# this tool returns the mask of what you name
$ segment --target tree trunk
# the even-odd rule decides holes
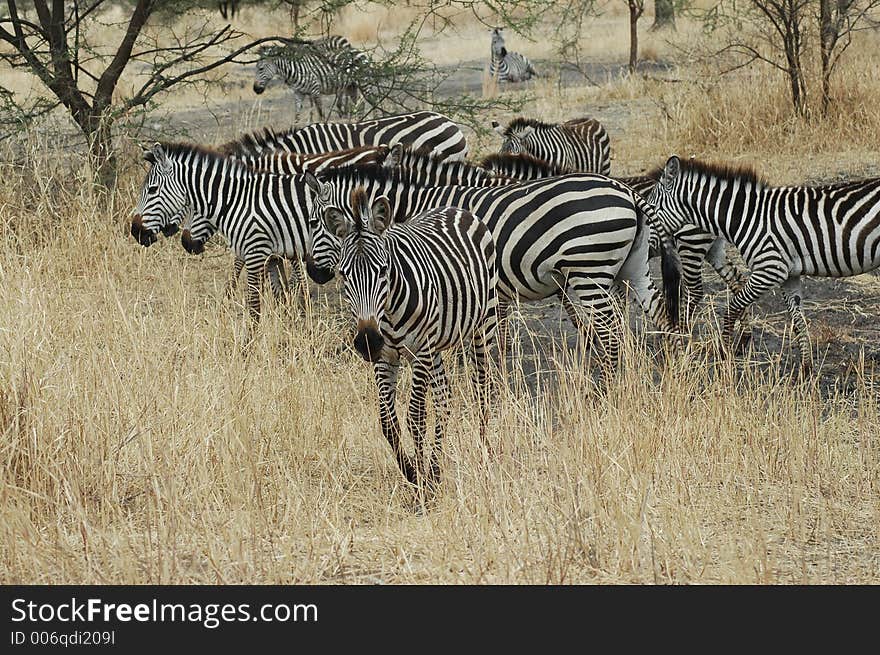
[[[117,181],[117,158],[113,147],[112,132],[110,121],[99,117],[94,117],[89,123],[89,127],[84,131],[89,147],[89,156],[91,168],[97,185],[107,190],[113,189]]]
[[[675,6],[673,0],[655,0],[655,19],[650,29],[652,31],[663,29],[676,29],[675,20]]]
[[[627,0],[629,9],[630,39],[629,66],[629,73],[634,73],[638,62],[638,39],[637,24],[644,8],[643,0]]]

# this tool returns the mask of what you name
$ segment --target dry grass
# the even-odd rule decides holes
[[[514,582],[877,583],[880,569],[880,379],[870,367],[856,366],[852,393],[825,398],[764,368],[678,361],[660,375],[642,346],[630,343],[624,373],[607,398],[595,397],[577,362],[561,345],[543,364],[537,397],[525,389],[526,374],[515,366],[494,407],[490,433],[501,454],[486,462],[477,446],[476,421],[465,373],[454,362],[452,421],[444,456],[446,481],[439,499],[426,506],[403,484],[380,434],[370,371],[356,356],[339,350],[348,329],[333,289],[318,290],[306,315],[270,304],[253,347],[243,355],[244,308],[221,297],[231,257],[218,247],[195,259],[165,241],[145,250],[126,236],[126,221],[143,173],[132,165],[115,197],[93,196],[76,161],[39,158],[43,143],[36,134],[25,166],[0,165],[0,582],[132,583],[295,582]],[[528,111],[550,121],[590,113],[609,123],[619,173],[656,163],[672,151],[757,162],[777,181],[830,174],[876,161],[876,81],[853,66],[839,77],[844,102],[829,122],[786,123],[773,108],[784,105],[766,76],[722,81],[707,90],[695,83],[662,84],[633,78],[597,87],[560,87],[551,79],[512,93],[533,93]],[[223,130],[256,126],[266,117],[247,113]],[[521,343],[542,337],[518,323]],[[493,147],[491,135],[474,150]],[[834,338],[819,327],[816,340]]]

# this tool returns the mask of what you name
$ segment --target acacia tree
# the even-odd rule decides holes
[[[831,97],[831,77],[842,55],[851,44],[854,33],[863,29],[876,29],[876,23],[872,24],[870,14],[880,7],[880,0],[816,0],[818,4],[818,24],[821,71],[821,91],[822,113],[828,113]]]
[[[638,62],[638,22],[645,9],[644,0],[627,0],[629,15],[629,32],[630,36],[629,59],[628,68],[630,73],[634,73]]]
[[[664,29],[676,30],[675,19],[675,5],[674,0],[655,0],[654,4],[655,10],[655,15],[654,22],[650,29],[653,31]]]
[[[18,128],[60,106],[65,108],[85,138],[97,182],[106,188],[115,184],[116,160],[112,141],[114,123],[121,117],[146,106],[158,95],[180,85],[195,83],[207,72],[230,61],[266,39],[251,41],[229,52],[232,42],[240,43],[243,35],[228,26],[216,27],[206,18],[179,30],[168,25],[160,32],[145,33],[145,26],[164,12],[166,17],[186,8],[170,0],[135,0],[130,6],[122,23],[111,23],[105,10],[109,0],[35,0],[27,7],[19,6],[18,0],[7,0],[5,13],[0,14],[0,39],[11,47],[0,53],[0,59],[12,67],[27,69],[37,77],[53,95],[22,102],[1,82],[0,87],[7,122]],[[131,92],[122,92],[118,84],[125,69],[136,62],[145,72],[143,82]],[[107,53],[107,32],[118,31],[118,40]]]

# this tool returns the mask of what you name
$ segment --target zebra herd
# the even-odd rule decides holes
[[[260,292],[265,278],[279,297],[303,283],[301,261],[314,282],[324,284],[338,274],[355,324],[354,349],[373,366],[379,398],[381,428],[407,481],[434,485],[440,477],[438,451],[446,423],[448,387],[441,351],[465,344],[474,362],[482,437],[486,432],[494,364],[503,365],[506,340],[505,318],[512,304],[556,296],[586,343],[597,352],[603,385],[609,382],[618,362],[621,322],[615,297],[627,288],[656,327],[676,345],[702,292],[701,266],[706,259],[722,272],[735,291],[723,323],[727,342],[744,309],[772,286],[782,285],[800,342],[803,367],[809,366],[809,343],[801,307],[800,275],[851,276],[880,266],[880,179],[823,187],[773,188],[750,172],[671,157],[665,166],[641,178],[611,179],[609,137],[600,123],[586,118],[555,125],[518,118],[503,129],[502,151],[475,164],[466,160],[467,144],[458,126],[444,115],[425,111],[356,123],[319,123],[284,132],[260,131],[215,148],[176,143],[158,143],[144,154],[150,165],[131,223],[131,233],[144,247],[182,227],[182,245],[197,254],[212,235],[219,232],[236,254],[230,290],[243,267],[246,271],[248,305],[254,328],[260,316]],[[415,459],[404,452],[395,406],[398,367],[408,360],[414,373],[406,424],[416,447]],[[425,449],[427,393],[430,389],[436,413],[434,447]],[[746,278],[725,258],[724,243],[737,247],[753,273]],[[647,262],[655,253],[661,256],[662,286],[656,287]],[[679,288],[682,281],[689,311],[680,312]],[[284,276],[284,259],[293,263],[290,283]]]

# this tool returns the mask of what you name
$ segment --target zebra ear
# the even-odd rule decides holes
[[[345,238],[351,231],[352,226],[350,222],[342,211],[335,207],[327,207],[324,212],[323,218],[324,224],[327,230],[341,239]]]
[[[389,199],[385,196],[380,196],[375,199],[371,208],[371,218],[372,228],[375,233],[379,235],[383,234],[391,224],[392,220],[392,216]]]
[[[503,135],[504,130],[500,123],[496,120],[492,120],[491,123],[492,129],[497,133]]]
[[[161,166],[167,164],[167,158],[161,143],[156,142],[149,150],[145,151],[143,156],[144,160],[152,164]]]
[[[668,160],[664,168],[663,175],[663,183],[670,184],[679,176],[681,168],[681,164],[680,160],[677,156],[673,155]]]
[[[526,138],[535,132],[535,128],[532,126],[526,126],[520,131],[517,136],[522,139]]]
[[[321,189],[321,184],[313,173],[307,170],[303,175],[303,179],[306,184],[315,194],[320,195]]]

